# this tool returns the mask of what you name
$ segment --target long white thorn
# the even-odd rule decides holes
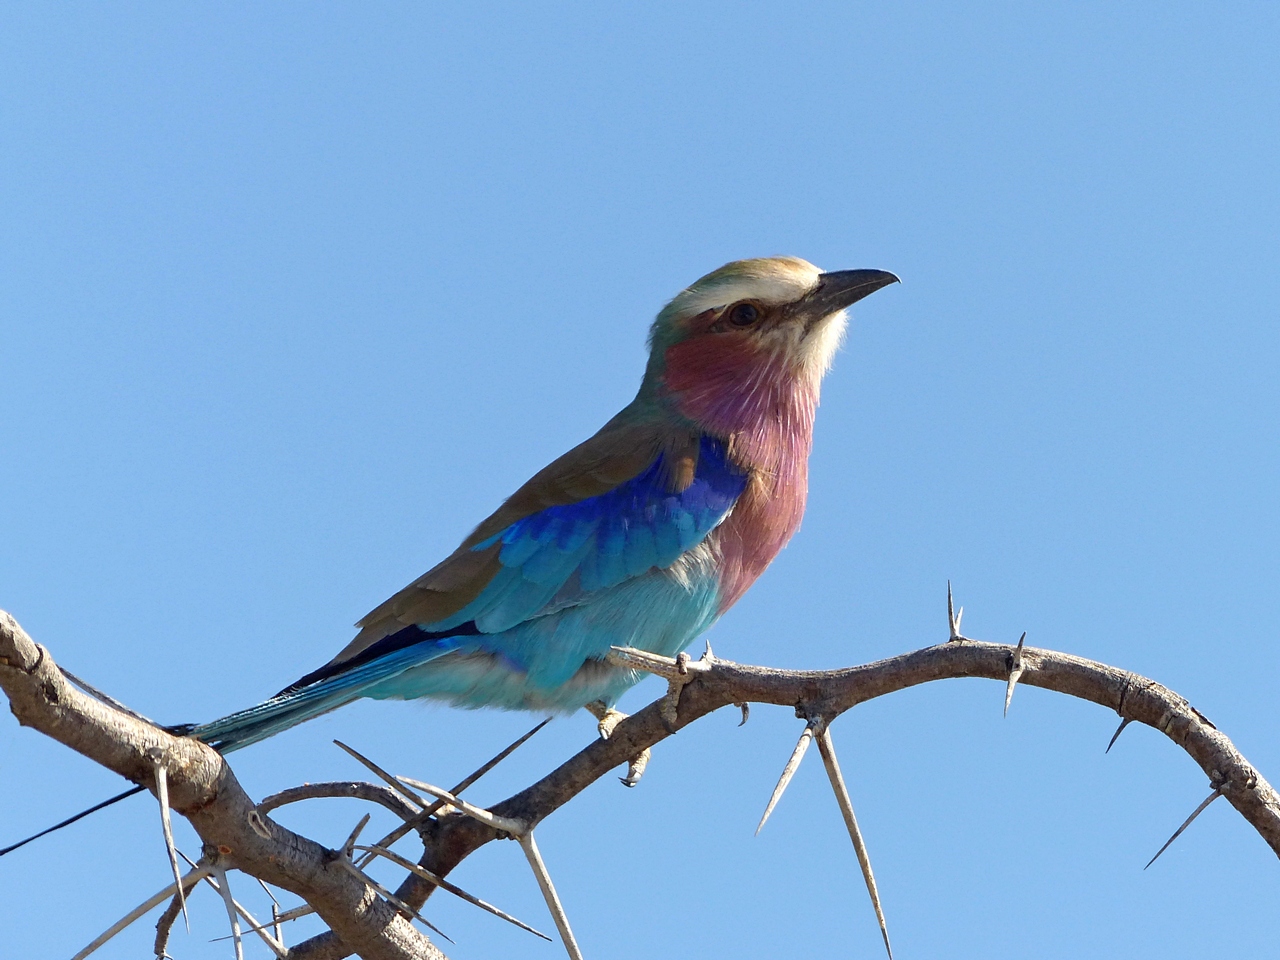
[[[396,778],[409,786],[443,800],[469,816],[496,829],[518,837],[527,832],[529,826],[523,821],[502,817],[459,798],[454,794],[431,784],[408,777]]]
[[[422,798],[409,789],[394,776],[374,762],[343,742],[335,739],[333,743],[346,752],[421,810],[425,805]]]
[[[239,917],[234,899],[232,897],[226,872],[223,867],[215,865],[214,872],[217,882],[216,888],[221,896],[228,915],[236,960],[243,960],[243,945]]]
[[[280,904],[266,883],[259,878],[255,878],[266,894],[272,902],[272,930],[274,934],[274,938],[284,949],[284,940],[280,917]]]
[[[765,810],[755,832],[756,836],[761,831],[787,787],[799,766],[813,739],[813,732],[812,725],[806,725],[772,793]]]
[[[493,905],[469,893],[434,873],[389,849],[374,845],[356,848],[383,857],[448,892],[547,941],[552,941],[548,936]]]
[[[350,859],[354,848],[355,842],[371,818],[371,815],[366,813],[357,824],[350,834],[342,849],[342,854]]]
[[[270,934],[267,927],[259,922],[246,908],[232,897],[229,903],[249,926],[249,930],[256,933],[280,960],[286,960],[287,952],[279,926],[275,925],[275,938]],[[229,884],[219,884],[217,880],[207,875],[203,880],[221,896],[223,888],[227,890],[229,895]],[[273,918],[278,917],[278,903],[264,882],[257,880],[272,901],[273,907]],[[185,854],[178,850],[182,858],[194,867],[196,864]],[[233,927],[233,939],[236,934]]]
[[[830,781],[846,824],[880,928],[889,960],[893,957],[887,926],[871,864],[864,840],[856,819],[849,793],[840,769],[829,729],[826,725],[822,725],[818,734],[818,746]]]
[[[533,836],[532,830],[517,838],[530,864],[561,937],[566,950],[571,960],[585,960],[571,929],[568,919]]]
[[[84,960],[96,951],[116,935],[150,911],[175,895],[180,886],[189,888],[208,875],[213,868],[208,864],[202,863],[181,878],[180,884],[171,884],[143,902],[102,933],[83,949],[73,956],[71,960]]]
[[[1150,867],[1189,826],[1212,802],[1222,795],[1222,791],[1226,784],[1224,783],[1216,786],[1213,791],[1192,813],[1157,852],[1143,868],[1145,870]]]
[[[337,858],[336,862],[358,879],[373,889],[385,899],[399,912],[407,919],[417,919],[429,928],[451,943],[455,942],[451,938],[385,887],[368,875],[351,861],[347,856]]]
[[[152,759],[156,786],[156,792],[161,814],[162,830],[168,857],[177,888],[177,895],[188,933],[190,932],[190,925],[176,849],[173,839],[167,784],[167,770],[160,755],[153,755]]]

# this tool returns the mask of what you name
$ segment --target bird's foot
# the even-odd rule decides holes
[[[601,739],[609,739],[617,725],[630,716],[609,706],[598,700],[587,703],[586,708],[598,720],[598,729]],[[638,784],[643,775],[651,756],[651,750],[647,748],[638,755],[628,761],[628,774],[619,780],[626,786],[632,787]]]
[[[598,720],[598,729],[601,739],[609,739],[612,733],[619,723],[626,719],[629,715],[608,706],[601,699],[588,703],[585,708]]]

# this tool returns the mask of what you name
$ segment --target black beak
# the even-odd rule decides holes
[[[900,282],[897,276],[886,271],[866,269],[837,271],[820,274],[817,287],[797,306],[806,316],[807,323],[811,325],[824,317],[843,309],[888,285]]]

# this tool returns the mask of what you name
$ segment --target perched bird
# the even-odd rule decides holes
[[[331,660],[261,704],[189,730],[193,735],[226,753],[360,698],[395,699],[436,698],[458,705],[564,712],[594,704],[609,708],[641,675],[605,662],[612,645],[630,646],[670,656],[684,649],[738,600],[796,532],[806,503],[808,458],[820,383],[846,328],[845,307],[898,279],[878,269],[825,272],[799,258],[776,257],[728,263],[677,294],[657,316],[649,335],[650,355],[638,395],[597,433],[536,474],[472,532],[450,556],[361,619],[357,636]]]

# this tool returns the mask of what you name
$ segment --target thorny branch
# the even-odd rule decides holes
[[[827,671],[791,671],[739,664],[708,655],[698,662],[618,649],[610,658],[617,664],[663,675],[672,683],[668,694],[616,725],[608,739],[596,740],[534,784],[489,809],[490,823],[445,807],[435,818],[416,825],[423,840],[422,873],[442,878],[479,847],[506,834],[492,822],[520,822],[528,831],[596,780],[701,717],[724,706],[759,702],[794,707],[799,716],[830,722],[856,704],[926,682],[960,676],[1015,681],[1095,702],[1116,711],[1124,722],[1140,722],[1161,731],[1191,756],[1213,784],[1280,856],[1280,796],[1222,733],[1180,695],[1153,681],[1121,669],[1060,652],[976,641],[959,636],[956,616],[950,641],[866,665]],[[346,869],[341,855],[271,822],[245,794],[218,753],[194,740],[174,737],[69,685],[45,650],[34,643],[8,614],[0,613],[0,682],[19,720],[139,784],[155,788],[154,756],[163,757],[171,806],[190,821],[218,862],[293,892],[315,908],[331,930],[287,950],[290,960],[337,960],[354,952],[366,958],[435,958],[444,956],[384,898]],[[399,905],[418,912],[437,885],[412,871],[392,896]]]

